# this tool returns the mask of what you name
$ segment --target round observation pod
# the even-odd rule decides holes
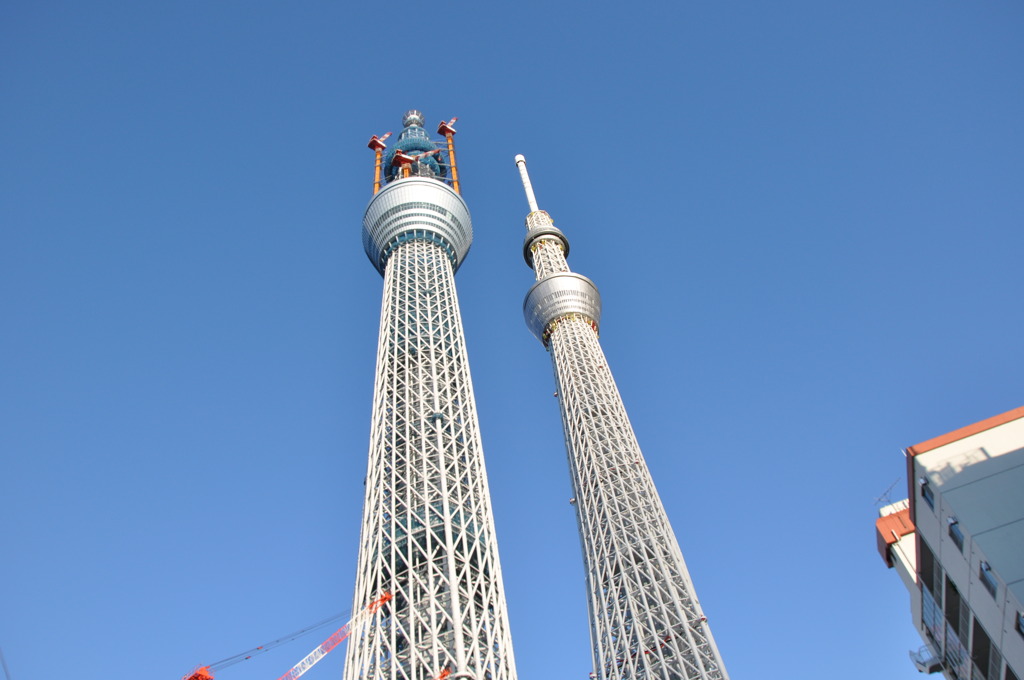
[[[565,258],[569,256],[569,242],[564,233],[555,226],[548,213],[543,210],[537,210],[530,213],[526,219],[526,226],[528,231],[523,244],[523,255],[528,267],[534,269],[532,248],[535,241],[545,236],[552,237],[559,241]],[[517,155],[517,160],[523,157]]]
[[[597,330],[601,314],[601,299],[597,288],[591,279],[571,271],[550,275],[535,283],[528,292],[523,304],[523,310],[526,323],[532,334],[546,346],[548,342],[548,328],[552,321],[570,314],[578,314],[589,320]]]
[[[377,270],[383,275],[390,256],[401,243],[414,240],[423,240],[436,243],[444,248],[456,272],[469,250],[472,240],[471,218],[465,202],[447,185],[434,179],[411,177],[391,182],[371,199],[364,214],[362,238],[365,252]]]
[[[545,236],[552,237],[560,242],[564,257],[567,257],[569,253],[569,242],[564,233],[552,224],[532,230],[528,232],[524,240],[523,247],[523,255],[527,265],[532,269],[534,268],[532,247],[535,241]]]

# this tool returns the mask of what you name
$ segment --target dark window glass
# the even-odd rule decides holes
[[[921,581],[928,591],[935,595],[937,594],[935,580],[935,561],[934,556],[930,548],[924,540],[920,538],[920,560],[919,569]]]
[[[922,499],[928,504],[928,506],[934,510],[934,493],[930,487],[928,480],[923,477],[919,479],[919,481]]]
[[[975,618],[973,625],[973,632],[971,650],[971,657],[973,662],[984,675],[988,678],[988,670],[990,665],[991,653],[991,641],[986,632]]]
[[[945,580],[945,613],[947,621],[962,643],[969,639],[970,610],[966,603],[962,602],[960,593],[948,576]]]
[[[945,602],[945,612],[947,621],[952,625],[954,629],[958,629],[958,624],[960,613],[960,598],[958,590],[947,576],[945,583],[945,589],[946,593]]]

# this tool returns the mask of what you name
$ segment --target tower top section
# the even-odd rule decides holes
[[[415,109],[411,109],[404,114],[402,123],[404,127],[417,126],[422,128],[425,124],[425,120],[422,112]]]
[[[532,252],[534,242],[542,236],[552,237],[559,241],[564,258],[569,255],[569,242],[561,230],[554,226],[553,220],[547,212],[539,209],[527,169],[525,157],[520,154],[515,156],[515,160],[521,179],[530,209],[526,219],[526,225],[528,232],[523,247],[523,255],[528,266],[534,267]]]
[[[442,247],[456,271],[464,259],[472,243],[472,230],[469,212],[461,197],[454,151],[455,118],[439,123],[438,132],[446,138],[439,142],[433,141],[423,126],[425,117],[421,111],[413,109],[402,115],[403,129],[391,149],[385,143],[391,133],[371,137],[368,146],[375,155],[374,194],[364,214],[363,229],[364,248],[373,265],[383,275],[391,255],[404,243],[420,240],[429,241]]]
[[[425,128],[425,116],[420,110],[410,109],[402,117],[403,128],[393,146],[389,149],[385,142],[392,133],[371,137],[368,145],[375,153],[374,193],[378,192],[385,184],[409,177],[423,177],[435,179],[451,186],[460,193],[454,153],[455,118],[439,124],[437,132],[445,137],[444,141],[434,142]]]

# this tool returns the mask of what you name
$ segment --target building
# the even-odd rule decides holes
[[[416,110],[405,113],[402,132],[391,150],[375,135],[369,145],[376,157],[374,193],[363,218],[363,244],[370,261],[384,278],[384,285],[363,520],[357,568],[354,612],[390,593],[392,598],[363,618],[349,640],[345,680],[515,680],[516,675],[479,429],[454,278],[471,245],[472,231],[469,210],[460,195],[454,156],[452,121],[439,125],[447,143],[434,143],[424,128],[424,116]]]
[[[516,157],[530,208],[523,253],[537,280],[523,301],[526,324],[551,355],[565,434],[575,506],[585,565],[594,669],[592,677],[602,680],[715,680],[728,678],[675,537],[633,431],[598,338],[601,310],[600,294],[592,281],[569,270],[566,260],[570,244],[545,211],[539,210],[522,156]]]
[[[952,680],[1022,680],[1024,674],[1024,451],[1024,406],[905,449],[910,498],[882,509],[876,524],[877,546],[888,567],[896,569],[909,591],[913,621],[926,644],[910,656],[920,671],[932,673],[942,672]]]

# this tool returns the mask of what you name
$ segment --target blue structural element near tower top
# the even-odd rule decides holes
[[[407,155],[420,158],[411,166],[411,175],[434,177],[443,181],[447,180],[449,173],[449,161],[446,153],[435,144],[424,127],[424,116],[419,110],[409,110],[403,117],[403,130],[399,135],[398,141],[387,152],[384,157],[386,170],[385,181],[389,182],[399,178],[399,169],[393,164],[396,154],[400,152]]]

